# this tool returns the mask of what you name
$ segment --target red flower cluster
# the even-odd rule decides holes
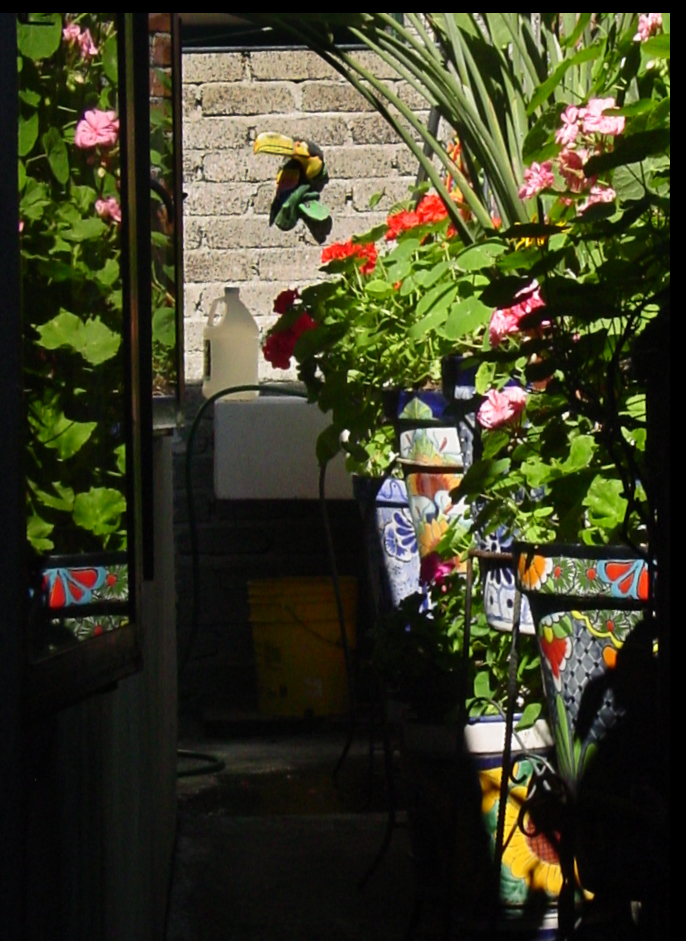
[[[421,201],[414,212],[405,210],[387,217],[388,230],[385,236],[387,241],[395,240],[404,232],[421,225],[439,222],[446,218],[448,214],[446,207],[441,197],[436,194],[428,194]]]
[[[286,369],[290,368],[291,358],[297,341],[304,332],[315,328],[317,324],[309,314],[303,313],[292,327],[270,334],[266,339],[263,345],[263,352],[265,359],[277,368]]]
[[[295,345],[299,337],[306,331],[316,327],[316,323],[308,313],[304,312],[291,327],[273,332],[268,335],[263,345],[264,358],[276,368],[289,369]],[[292,310],[300,295],[298,289],[292,290],[288,289],[281,292],[275,299],[273,308],[280,316]]]
[[[366,260],[360,269],[362,274],[369,274],[374,271],[376,265],[377,255],[376,247],[373,243],[363,244],[355,244],[351,241],[344,243],[335,243],[325,248],[322,253],[321,260],[323,265],[333,260],[344,259],[353,256],[359,257]]]
[[[434,223],[438,222],[446,218],[448,214],[443,200],[436,194],[427,194],[421,201],[418,206],[416,211],[421,224]]]
[[[275,298],[273,308],[274,312],[280,315],[284,314],[294,306],[295,302],[300,296],[299,291],[297,290],[288,289],[283,291]]]
[[[399,235],[421,224],[419,217],[416,212],[411,212],[405,210],[392,215],[387,218],[388,231],[386,233],[385,238],[388,242],[397,239]]]

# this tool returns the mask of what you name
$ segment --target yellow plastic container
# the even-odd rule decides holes
[[[262,714],[272,716],[332,716],[346,713],[349,708],[349,695],[343,646],[332,582],[328,577],[298,578],[293,577],[254,581],[248,584],[251,621],[257,671],[259,708]],[[347,641],[351,651],[356,645],[357,579],[343,576],[340,581]]]

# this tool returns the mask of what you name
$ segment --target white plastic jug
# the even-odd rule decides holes
[[[259,330],[250,312],[240,299],[238,288],[226,287],[224,298],[219,298],[212,303],[209,314],[208,323],[203,332],[204,346],[204,373],[202,391],[207,398],[227,387],[258,384]],[[231,399],[253,399],[259,394],[255,391],[233,394]],[[215,315],[219,304],[224,304],[226,310],[221,320],[215,324]]]

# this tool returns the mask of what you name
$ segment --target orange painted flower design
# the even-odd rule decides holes
[[[549,577],[553,570],[553,559],[536,555],[532,557],[521,555],[519,559],[518,568],[519,578],[523,588],[532,591],[539,590]]]

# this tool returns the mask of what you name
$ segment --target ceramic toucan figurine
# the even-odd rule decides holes
[[[270,210],[270,225],[275,223],[281,230],[291,230],[301,216],[307,224],[322,224],[330,220],[330,210],[319,199],[321,191],[329,179],[321,148],[309,141],[297,140],[276,133],[266,132],[258,135],[254,143],[254,153],[276,154],[286,157],[277,176],[276,194]]]

